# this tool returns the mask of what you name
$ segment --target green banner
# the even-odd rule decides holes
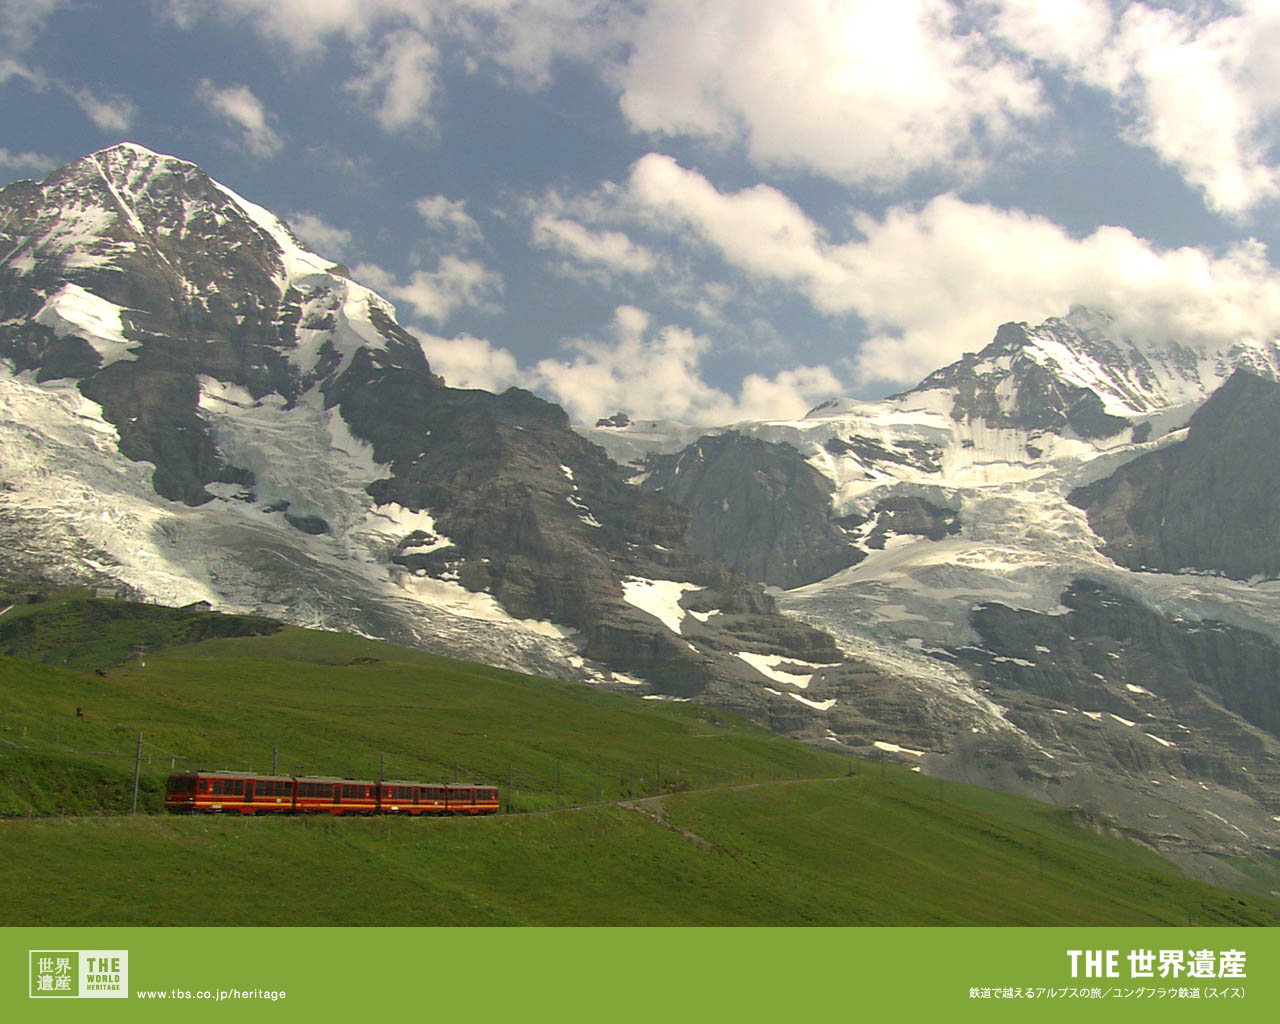
[[[552,1019],[578,1021],[782,1020],[821,1014],[842,1018],[923,1020],[922,1014],[946,1014],[937,1020],[1248,1020],[1273,1018],[1280,1009],[1280,934],[1271,929],[722,929],[421,929],[11,928],[0,932],[0,1020],[182,1019],[197,1016],[309,1021],[358,1020],[368,1012],[403,1011],[412,1020],[459,1013],[462,1020]]]

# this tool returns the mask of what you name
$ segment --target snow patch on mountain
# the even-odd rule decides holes
[[[123,359],[128,360],[137,359],[131,350],[137,348],[138,343],[126,339],[121,314],[126,310],[73,283],[66,283],[51,296],[33,319],[38,323],[48,326],[57,336],[74,335],[87,341],[99,355],[102,368]]]
[[[761,674],[777,682],[795,686],[801,689],[807,689],[814,674],[820,669],[835,667],[837,665],[805,662],[778,655],[765,655],[749,652],[737,652],[736,656]],[[785,671],[782,666],[797,667],[808,668],[813,671],[803,674]]]
[[[623,597],[627,603],[656,618],[674,633],[681,634],[683,622],[688,611],[680,607],[679,602],[684,593],[701,589],[692,583],[648,579],[637,577],[627,577],[622,581]]]

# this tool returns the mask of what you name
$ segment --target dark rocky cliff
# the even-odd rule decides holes
[[[1185,441],[1138,457],[1108,477],[1070,493],[1069,501],[1087,512],[1090,526],[1102,539],[1105,553],[1124,567],[1172,572],[1187,569],[1216,571],[1238,579],[1280,575],[1280,399],[1280,384],[1239,370],[1191,417]]]

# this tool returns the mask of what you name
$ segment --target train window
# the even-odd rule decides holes
[[[213,795],[222,795],[224,790],[223,789],[224,780],[218,779],[213,780]]]
[[[292,794],[293,784],[292,782],[288,781],[281,783],[282,789],[282,795],[289,796]]]
[[[244,795],[244,780],[234,780],[234,789],[233,791],[234,795]]]

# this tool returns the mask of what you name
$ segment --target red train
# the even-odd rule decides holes
[[[238,813],[248,815],[268,814],[327,813],[333,815],[397,814],[413,816],[429,815],[492,814],[499,810],[498,788],[484,785],[430,784],[408,781],[376,781],[302,776],[257,775],[248,773],[191,771],[168,776],[164,806],[173,813]]]

